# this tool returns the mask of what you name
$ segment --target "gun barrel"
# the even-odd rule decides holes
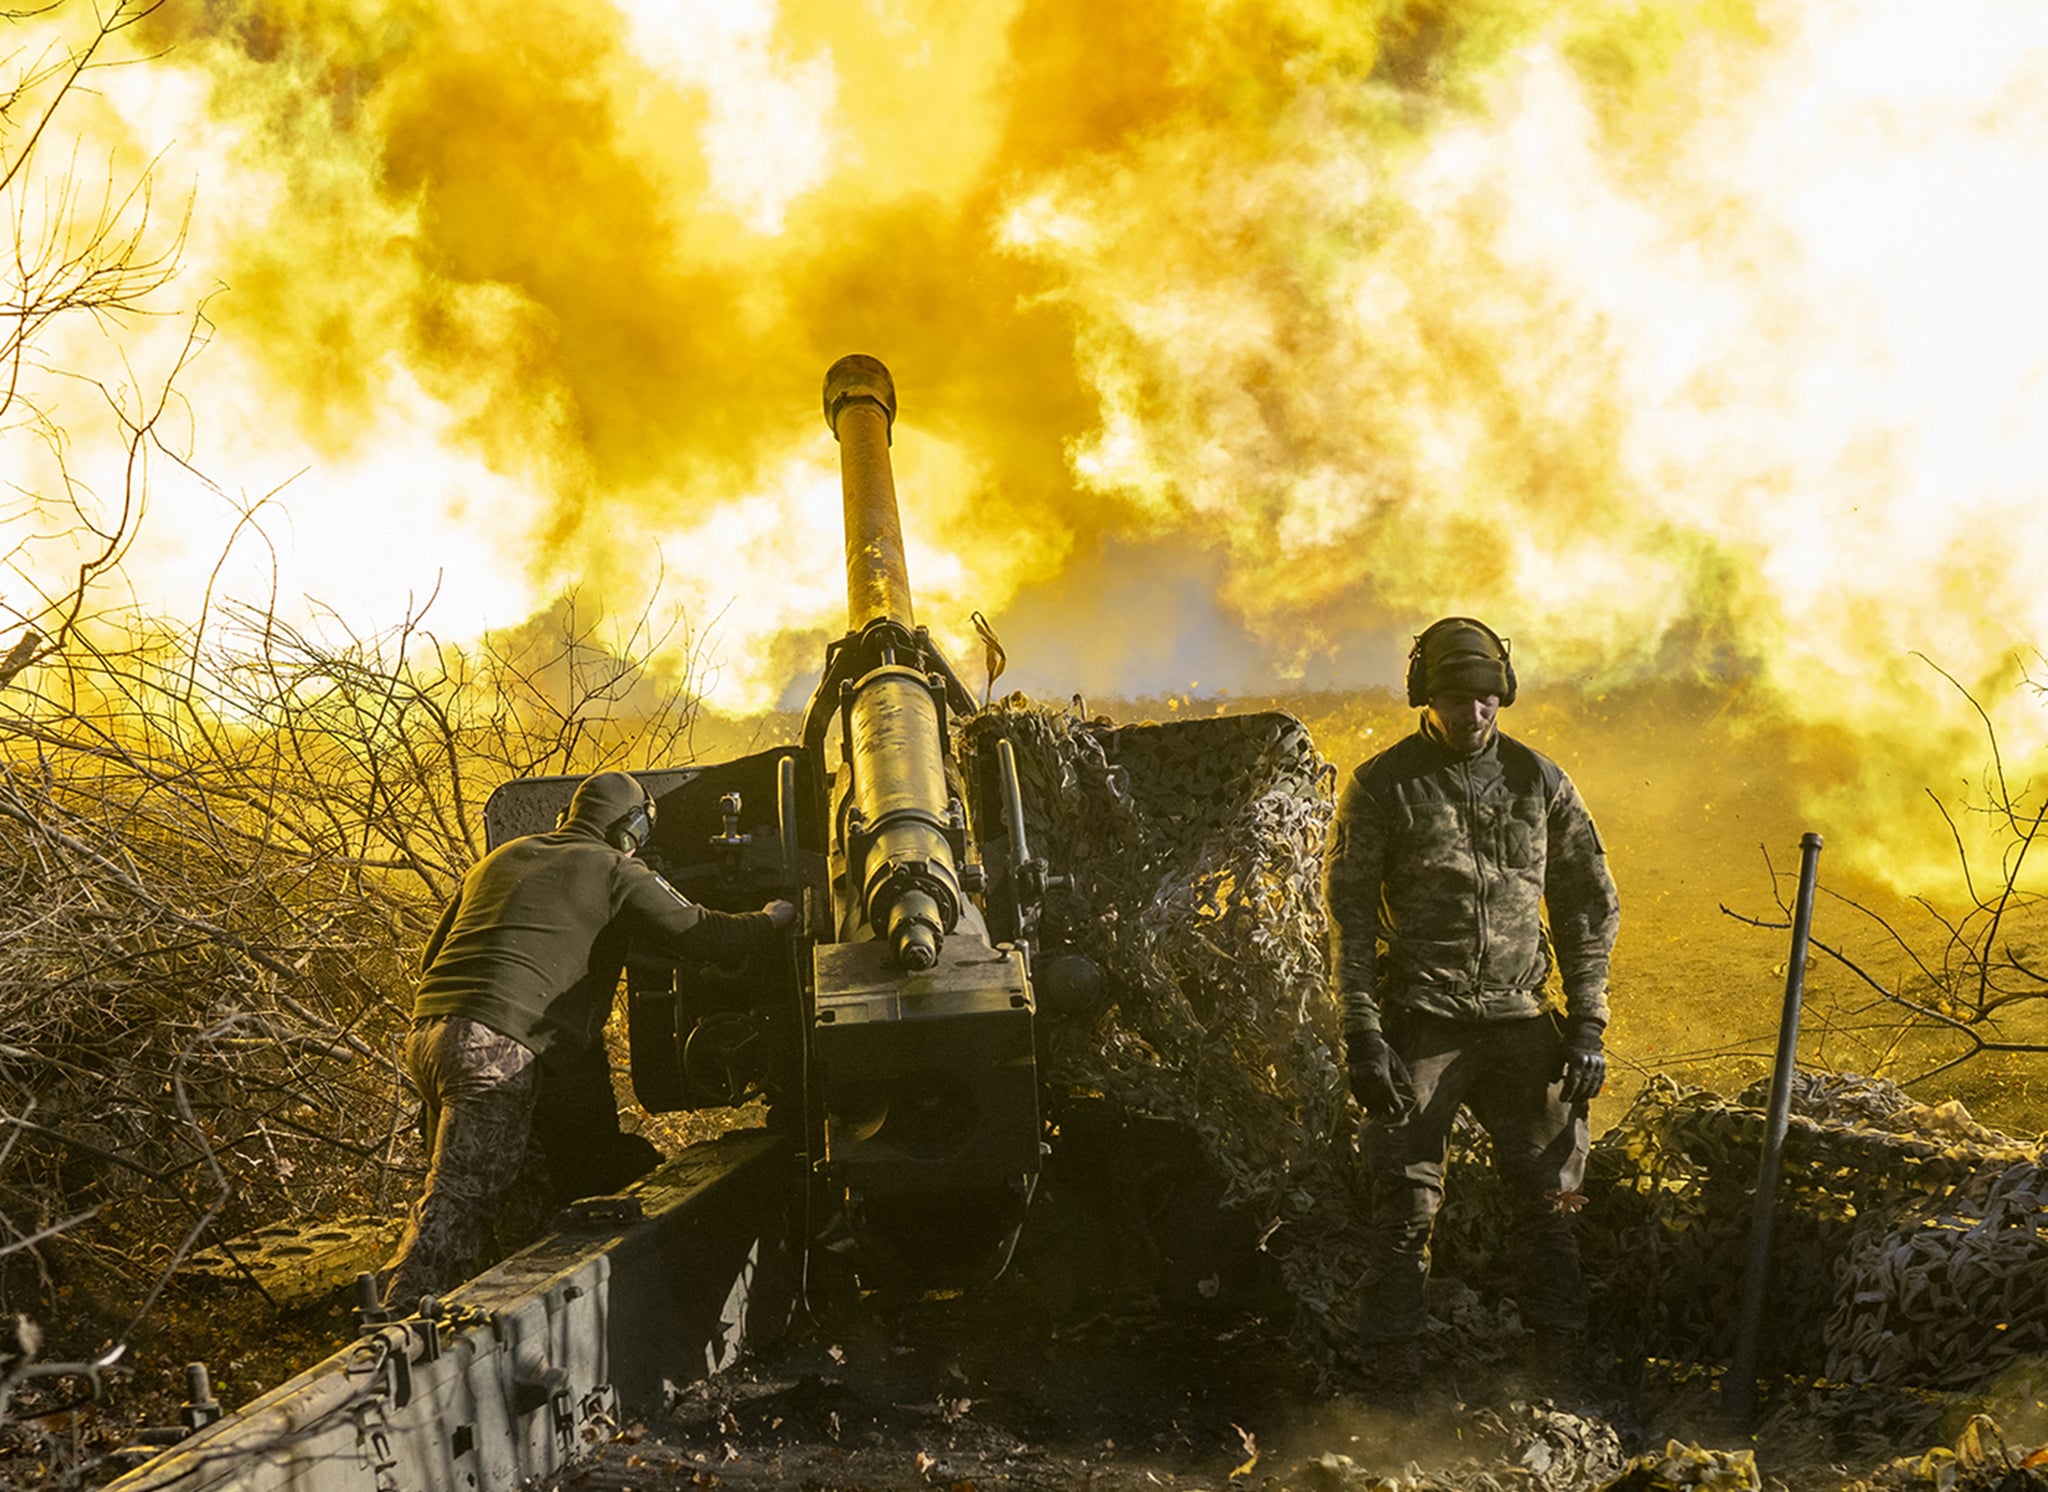
[[[840,445],[851,631],[874,644],[842,699],[858,832],[848,836],[848,891],[856,897],[855,918],[873,928],[905,969],[930,969],[961,911],[959,874],[949,837],[950,803],[944,772],[945,742],[935,687],[924,666],[906,667],[910,653],[925,646],[916,630],[889,449],[896,407],[894,384],[883,363],[859,353],[841,358],[827,372],[823,394],[826,419]]]
[[[915,624],[898,506],[889,451],[897,404],[893,381],[886,367],[873,357],[855,353],[838,359],[827,372],[823,395],[826,420],[840,446],[846,549],[849,631],[858,632],[877,619],[888,618],[909,629]]]
[[[805,719],[805,741],[831,826],[827,861],[835,934],[812,947],[811,1034],[806,1071],[817,1078],[825,1162],[815,1173],[837,1191],[867,1271],[928,1283],[986,1281],[1004,1268],[1032,1188],[1040,1150],[1029,955],[1021,945],[992,945],[984,912],[973,900],[982,869],[969,858],[971,825],[956,791],[947,711],[974,707],[926,630],[915,622],[889,448],[898,403],[890,372],[873,357],[854,355],[834,362],[824,381],[823,410],[841,453],[850,631],[827,650],[825,671]],[[828,734],[836,735],[839,761],[828,773]]]

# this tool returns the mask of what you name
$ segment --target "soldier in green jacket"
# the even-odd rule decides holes
[[[560,827],[503,844],[469,871],[425,948],[406,1057],[424,1100],[430,1159],[424,1190],[386,1275],[385,1303],[404,1310],[459,1283],[480,1264],[493,1220],[527,1153],[544,1065],[607,1084],[599,1103],[611,1104],[601,1038],[625,962],[628,934],[670,959],[731,963],[778,945],[797,914],[782,900],[744,916],[715,912],[690,902],[635,856],[653,830],[655,803],[630,774],[609,770],[579,783]]]
[[[1351,1090],[1368,1115],[1375,1202],[1364,1320],[1365,1342],[1381,1379],[1410,1388],[1420,1380],[1431,1230],[1442,1199],[1447,1145],[1459,1106],[1468,1106],[1487,1130],[1516,1211],[1521,1310],[1536,1365],[1556,1370],[1573,1357],[1586,1320],[1586,1292],[1571,1224],[1588,1150],[1587,1102],[1604,1087],[1608,968],[1620,914],[1601,839],[1571,780],[1548,758],[1499,732],[1495,717],[1517,694],[1508,644],[1480,621],[1450,616],[1423,631],[1409,656],[1408,701],[1424,710],[1417,731],[1358,767],[1343,787],[1326,858],[1326,891],[1332,922],[1332,985],[1341,1007]],[[1548,994],[1553,967],[1562,986],[1562,1011]]]

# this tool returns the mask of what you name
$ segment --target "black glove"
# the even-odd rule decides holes
[[[1590,1100],[1603,1090],[1606,1076],[1606,1062],[1603,1043],[1604,1022],[1583,1017],[1566,1019],[1563,1032],[1564,1053],[1561,1072],[1560,1096],[1566,1104],[1576,1104]]]
[[[1413,1104],[1411,1076],[1404,1062],[1391,1048],[1378,1030],[1348,1033],[1346,1040],[1349,1083],[1353,1096],[1367,1114],[1377,1118],[1391,1118],[1404,1114]]]

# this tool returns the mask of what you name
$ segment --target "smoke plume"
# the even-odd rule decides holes
[[[715,645],[719,700],[754,708],[800,691],[842,618],[835,456],[816,404],[821,371],[848,350],[882,357],[903,394],[895,454],[921,616],[968,663],[973,609],[995,619],[1022,683],[1041,691],[1394,683],[1407,638],[1439,613],[1477,613],[1514,638],[1525,683],[1606,687],[1677,675],[1741,685],[1743,708],[1802,723],[1832,776],[1813,813],[1876,870],[1927,850],[1896,822],[1902,795],[1975,778],[1985,742],[1958,684],[1991,711],[2010,760],[2036,752],[2048,730],[2020,677],[2048,628],[2040,397],[2048,367],[2048,16],[2016,0],[1943,15],[1830,0],[1501,0],[783,1],[252,0],[166,7],[151,21],[152,58],[104,85],[125,130],[196,178],[192,273],[219,279],[218,341],[193,406],[256,471],[308,465],[293,523],[339,506],[366,550],[325,544],[312,590],[356,572],[451,588],[444,628],[516,622],[561,594],[670,598]]]

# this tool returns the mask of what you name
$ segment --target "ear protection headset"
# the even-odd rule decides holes
[[[1431,636],[1449,625],[1461,623],[1477,628],[1492,640],[1498,650],[1505,677],[1505,689],[1500,698],[1501,707],[1513,705],[1517,692],[1517,680],[1510,654],[1510,644],[1485,623],[1470,617],[1454,616],[1443,618],[1432,624],[1413,640],[1406,675],[1407,702],[1412,707],[1425,707],[1429,700],[1426,681],[1425,646]]]
[[[656,806],[652,797],[643,797],[642,801],[610,825],[606,832],[606,839],[625,854],[633,854],[651,838],[656,818]]]

